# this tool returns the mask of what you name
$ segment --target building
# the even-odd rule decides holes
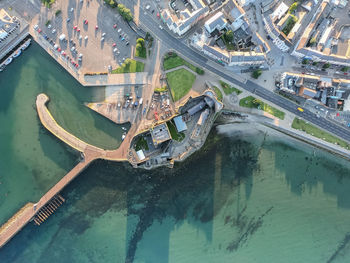
[[[215,15],[205,22],[204,26],[207,31],[209,34],[214,33],[212,32],[216,30],[220,31],[226,28],[227,22],[227,21],[225,18],[223,13],[221,12],[217,12]]]
[[[199,126],[203,126],[208,117],[210,112],[209,113],[209,109],[205,109],[201,114],[197,122],[198,127]]]
[[[286,72],[282,74],[281,80],[282,84],[280,89],[297,95],[306,99],[312,99],[319,102],[323,105],[337,110],[343,110],[345,105],[348,101],[350,93],[350,81],[343,79],[333,79],[326,77],[315,76],[302,74]]]
[[[301,59],[309,59],[317,62],[321,62],[350,67],[350,40],[340,40],[341,30],[345,27],[341,26],[339,32],[335,29],[339,20],[333,19],[331,14],[332,8],[328,0],[324,0],[316,11],[311,21],[304,31],[301,37],[297,43],[291,55],[295,56]]]
[[[229,0],[225,5],[223,8],[223,12],[226,18],[229,19],[230,23],[231,23],[230,26],[233,31],[234,31],[239,28],[240,28],[243,23],[244,15],[245,17],[245,12],[241,6],[234,0]]]
[[[201,19],[205,17],[205,16],[209,14],[209,8],[200,0],[194,0],[190,1],[191,4],[195,10],[191,13],[185,10],[180,12],[180,18],[179,18],[168,9],[164,9],[162,13],[161,14],[161,18],[162,20],[167,26],[171,31],[180,36],[184,35],[185,33]]]
[[[11,33],[15,31],[19,26],[19,20],[15,17],[14,16],[12,17],[4,10],[6,9],[0,9],[0,40],[2,40],[6,39],[9,35]]]
[[[183,116],[178,116],[173,119],[177,130],[178,132],[182,132],[187,130],[187,126],[184,120],[183,121]]]
[[[166,123],[163,123],[156,126],[151,129],[150,130],[151,135],[154,146],[156,147],[162,143],[171,139],[171,136],[167,126]]]

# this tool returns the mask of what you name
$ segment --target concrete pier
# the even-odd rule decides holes
[[[69,172],[45,194],[40,199],[37,203],[28,203],[23,207],[3,225],[0,228],[0,248],[4,245],[29,222],[35,218],[39,211],[58,195],[62,189],[78,176],[91,162],[97,159],[103,159],[117,161],[127,161],[128,159],[130,142],[136,131],[136,127],[132,126],[123,142],[117,150],[106,150],[96,147],[85,142],[76,137],[65,130],[56,122],[48,110],[46,104],[50,99],[44,94],[40,94],[37,96],[36,105],[38,114],[43,126],[61,140],[84,155],[84,159],[79,163]],[[64,199],[59,197],[62,203]]]

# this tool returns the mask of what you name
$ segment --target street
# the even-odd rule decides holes
[[[140,12],[140,23],[145,27],[171,49],[173,49],[181,55],[191,60],[200,66],[230,82],[238,85],[248,91],[253,93],[262,98],[273,103],[278,106],[300,117],[345,140],[350,142],[350,130],[335,124],[321,117],[319,119],[315,114],[305,108],[303,113],[296,110],[298,106],[289,100],[286,99],[249,80],[245,83],[241,82],[225,73],[220,70],[221,66],[219,65],[215,68],[207,64],[208,60],[203,55],[196,52],[179,40],[172,36],[165,30],[159,29],[157,21],[154,21],[152,17],[143,13],[145,12]]]

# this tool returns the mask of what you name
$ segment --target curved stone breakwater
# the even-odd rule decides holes
[[[23,207],[2,226],[0,228],[0,248],[4,245],[24,227],[27,223],[31,221],[40,210],[43,207],[48,203],[67,185],[88,166],[93,161],[97,159],[103,159],[115,161],[126,161],[131,140],[136,129],[132,126],[120,147],[115,150],[105,150],[89,144],[81,140],[62,128],[55,120],[49,111],[46,105],[49,100],[48,96],[42,93],[37,96],[36,103],[37,112],[41,122],[45,128],[58,138],[76,150],[82,153],[84,157],[83,159],[44,195],[43,195],[37,203],[28,203]]]

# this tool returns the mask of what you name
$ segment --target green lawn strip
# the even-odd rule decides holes
[[[167,124],[169,130],[172,138],[173,139],[180,142],[181,141],[185,138],[185,134],[183,132],[179,133],[176,129],[176,127],[174,123],[172,122],[174,121],[168,121]]]
[[[214,86],[213,87],[213,88],[219,101],[222,102],[223,98],[223,95],[221,91],[218,87]]]
[[[121,66],[116,69],[112,70],[112,72],[110,73],[115,74],[128,73],[143,72],[144,70],[144,63],[140,62],[135,60],[127,59]]]
[[[295,117],[292,124],[292,128],[304,131],[306,133],[330,143],[337,144],[342,147],[346,149],[350,149],[350,144],[334,136],[327,132],[326,132],[311,124],[307,123],[303,120],[296,118]]]
[[[147,58],[147,54],[146,49],[144,46],[140,51],[137,49],[135,51],[135,56],[138,57],[143,58]]]
[[[177,101],[186,95],[190,90],[196,78],[196,76],[192,73],[182,68],[171,72],[169,72],[166,74],[170,90],[174,101]]]
[[[222,87],[225,94],[228,95],[233,93],[234,92],[238,95],[242,93],[242,91],[232,86],[230,86],[226,83],[222,81],[220,81],[221,87]]]
[[[248,97],[243,98],[239,101],[239,105],[243,107],[252,108],[256,108],[262,110],[271,114],[278,118],[283,120],[285,116],[285,113],[263,102],[257,99],[252,96],[248,96]]]
[[[183,65],[188,67],[190,69],[198,74],[203,75],[205,71],[198,67],[196,67],[187,61],[177,55],[173,53],[172,55],[166,55],[166,57],[164,59],[163,64],[164,70],[167,70],[175,68]]]
[[[135,144],[135,150],[138,151],[142,149],[143,150],[149,150],[148,143],[147,145],[147,140],[141,135],[138,139],[136,143]]]

